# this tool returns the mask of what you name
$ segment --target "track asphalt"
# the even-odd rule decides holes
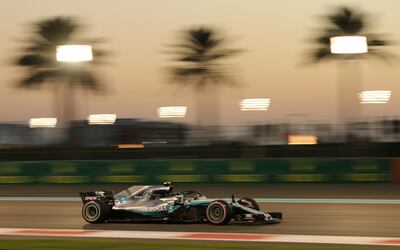
[[[389,184],[278,184],[271,185],[249,184],[190,185],[176,185],[177,190],[192,188],[198,189],[210,197],[229,197],[233,193],[238,197],[247,196],[266,200],[260,204],[263,211],[281,211],[284,215],[284,223],[273,225],[261,225],[233,224],[221,227],[205,224],[164,224],[146,223],[142,224],[120,223],[110,223],[95,225],[87,225],[81,216],[81,201],[10,201],[0,200],[0,228],[56,228],[79,229],[108,230],[163,231],[198,232],[244,233],[315,235],[326,235],[392,237],[400,237],[400,204],[384,203],[375,203],[305,202],[305,200],[328,199],[332,201],[339,200],[400,200],[400,186]],[[116,191],[123,189],[126,185],[89,186],[85,185],[77,186],[71,185],[39,186],[0,186],[0,197],[77,197],[77,192],[82,191],[110,189]],[[287,202],[296,200],[301,202]]]

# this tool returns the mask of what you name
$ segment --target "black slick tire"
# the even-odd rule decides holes
[[[108,218],[110,213],[110,208],[108,204],[107,204],[103,201],[91,201],[86,203],[85,203],[82,209],[82,215],[86,222],[93,224],[100,223],[101,223],[105,222]]]

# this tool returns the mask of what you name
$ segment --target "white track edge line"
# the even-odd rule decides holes
[[[335,244],[358,245],[400,246],[400,238],[390,237],[344,236],[303,235],[273,234],[260,234],[238,233],[219,233],[197,232],[176,232],[154,231],[132,231],[110,230],[92,230],[70,229],[49,229],[27,228],[0,228],[0,235],[17,236],[29,236],[52,237],[69,237],[92,238],[113,238],[136,239],[154,239],[177,240],[190,240],[213,241],[236,241],[273,243],[291,243],[314,244]]]

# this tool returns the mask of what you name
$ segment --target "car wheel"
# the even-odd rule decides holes
[[[206,210],[206,214],[207,220],[211,223],[215,225],[222,225],[226,224],[231,220],[232,216],[232,211],[231,207],[228,202],[227,202],[223,200],[216,200],[209,204]]]
[[[101,201],[92,201],[85,203],[82,209],[82,215],[84,219],[88,222],[93,224],[96,223],[103,223],[108,217],[110,212],[110,208],[108,205]]]
[[[239,198],[238,203],[249,208],[251,208],[255,210],[260,211],[260,208],[258,204],[254,199],[246,197],[240,199]]]

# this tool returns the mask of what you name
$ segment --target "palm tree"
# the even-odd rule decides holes
[[[40,21],[34,24],[34,29],[27,42],[26,46],[22,48],[21,53],[15,62],[15,64],[26,69],[26,76],[17,83],[18,87],[31,89],[45,85],[52,87],[59,93],[60,88],[64,88],[64,111],[62,118],[67,124],[74,118],[73,99],[73,89],[79,87],[94,91],[102,91],[102,86],[89,66],[99,62],[99,59],[106,55],[105,51],[93,49],[93,56],[96,60],[92,62],[79,63],[79,65],[73,65],[66,63],[57,62],[56,57],[56,46],[76,43],[91,44],[99,42],[99,40],[83,40],[78,37],[81,28],[80,24],[70,17],[55,17]],[[58,109],[58,96],[56,96],[56,103],[55,108]]]
[[[228,40],[221,35],[219,30],[208,27],[200,26],[192,28],[183,31],[180,40],[177,44],[173,45],[174,49],[172,53],[176,56],[173,60],[178,63],[170,69],[171,82],[193,87],[197,95],[197,107],[198,123],[200,124],[203,120],[201,108],[202,108],[202,99],[200,94],[208,90],[212,91],[208,94],[217,94],[217,87],[223,84],[228,85],[232,85],[236,84],[233,78],[229,73],[227,65],[222,64],[223,60],[238,54],[240,50],[227,47]],[[214,107],[215,112],[219,107]]]
[[[377,35],[368,32],[368,24],[366,15],[356,10],[346,7],[339,7],[331,14],[323,17],[323,22],[325,26],[319,34],[313,41],[316,45],[316,49],[312,51],[311,56],[312,61],[317,63],[322,61],[331,60],[335,60],[339,61],[339,77],[341,77],[339,84],[339,113],[342,119],[346,119],[357,118],[359,105],[356,95],[360,87],[356,84],[360,84],[360,73],[354,72],[357,71],[359,66],[354,59],[363,59],[372,56],[388,61],[392,57],[381,48],[389,43]],[[357,36],[367,36],[368,52],[360,54],[332,54],[330,48],[330,38],[337,36]]]

